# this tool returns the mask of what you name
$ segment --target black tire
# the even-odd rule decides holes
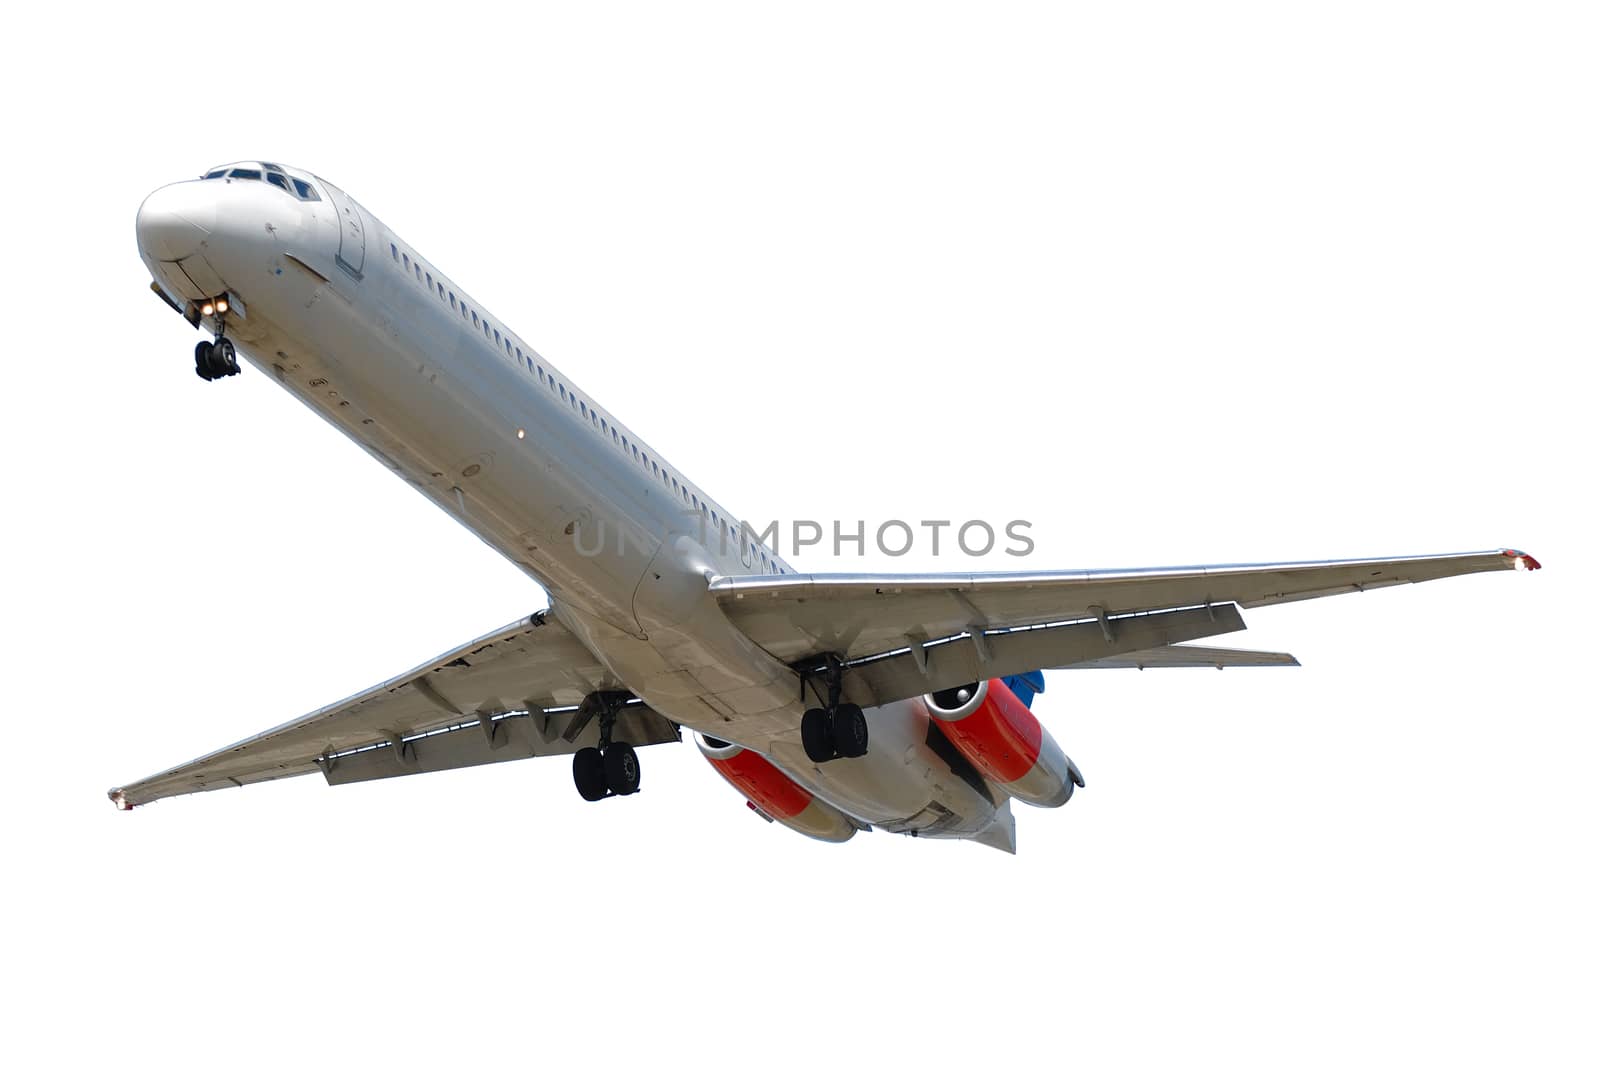
[[[614,742],[605,749],[603,755],[604,779],[611,792],[620,796],[630,795],[638,791],[640,782],[640,767],[637,756],[632,745],[622,742]]]
[[[594,747],[585,747],[575,753],[573,763],[573,778],[579,793],[587,801],[597,801],[609,795],[607,783],[605,762],[600,750]]]
[[[235,346],[229,340],[223,339],[216,343],[216,348],[222,367],[222,374],[231,376],[239,373],[239,365]]]
[[[868,733],[866,721],[861,708],[853,704],[841,704],[834,710],[829,722],[830,736],[835,750],[841,758],[857,758],[866,754],[868,747]]]
[[[808,758],[818,764],[827,762],[835,757],[835,752],[829,731],[826,712],[820,708],[811,708],[804,712],[801,724],[801,737],[803,747]]]
[[[195,365],[197,375],[208,381],[214,380],[214,376],[211,371],[211,367],[213,347],[211,343],[206,341],[200,341],[195,347]]]

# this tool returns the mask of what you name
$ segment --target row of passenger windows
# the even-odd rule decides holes
[[[258,164],[253,163],[211,170],[204,175],[204,180],[223,179],[265,181],[304,201],[317,201],[321,199],[313,186],[301,178],[290,176],[279,165],[263,162]]]
[[[503,347],[506,354],[592,426],[640,465],[653,478],[657,478],[686,504],[698,509],[707,521],[706,532],[720,536],[722,544],[732,546],[737,542],[742,559],[748,552],[751,563],[759,562],[763,570],[775,574],[789,572],[746,534],[736,521],[731,527],[728,518],[720,516],[686,484],[682,483],[614,425],[549,373],[501,331],[455,295],[444,283],[392,242],[391,257],[417,282],[469,322],[498,348]]]

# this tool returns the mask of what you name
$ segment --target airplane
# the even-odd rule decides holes
[[[1061,807],[1085,779],[1031,710],[1049,669],[1297,666],[1294,656],[1190,643],[1245,629],[1240,610],[1472,573],[1540,567],[1521,550],[1253,565],[980,573],[799,573],[755,532],[342,189],[308,171],[259,160],[227,164],[152,191],[137,211],[136,240],[156,294],[205,336],[194,349],[196,375],[210,383],[239,374],[242,360],[271,378],[543,587],[549,605],[367,690],[108,794],[124,810],[159,799],[319,772],[332,785],[566,754],[578,793],[588,802],[635,794],[641,782],[638,748],[678,741],[687,727],[702,755],[760,817],[821,841],[842,842],[871,829],[921,837],[964,839],[1015,852],[1013,802]]]

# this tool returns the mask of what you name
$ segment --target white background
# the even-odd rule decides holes
[[[1,1007],[12,1062],[420,1061],[857,1062],[1595,1062],[1597,926],[1593,601],[1597,214],[1595,26],[1583,4],[569,5],[515,9],[457,4],[60,6],[11,14],[0,72],[6,103],[5,648],[7,862]],[[315,777],[115,813],[103,791],[343,696],[545,603],[540,590],[255,372],[212,385],[192,373],[193,332],[151,295],[133,243],[134,210],[150,189],[239,157],[306,165],[340,184],[726,504],[749,517],[1032,520],[1038,568],[1251,561],[1519,546],[1546,563],[1539,575],[1494,575],[1252,612],[1238,643],[1300,654],[1302,670],[1055,674],[1036,708],[1090,782],[1065,810],[1020,812],[1020,854],[875,834],[829,848],[761,823],[687,746],[646,750],[640,797],[586,806],[556,760],[328,790]],[[802,557],[801,568],[967,568],[967,559]]]

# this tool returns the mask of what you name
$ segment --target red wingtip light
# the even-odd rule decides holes
[[[1541,569],[1541,564],[1533,557],[1527,553],[1512,549],[1504,550],[1504,555],[1517,561],[1525,570],[1534,571]]]

